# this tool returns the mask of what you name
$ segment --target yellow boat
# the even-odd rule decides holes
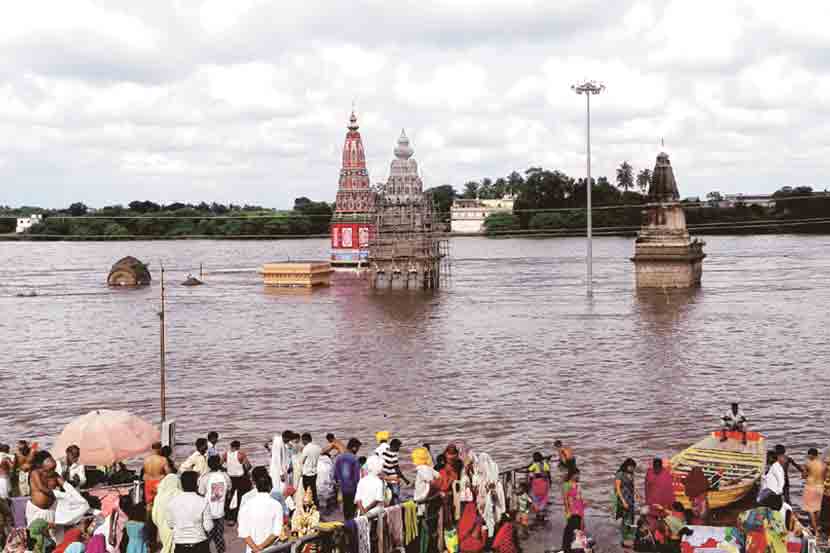
[[[766,460],[766,439],[758,432],[748,432],[746,446],[742,441],[742,432],[727,432],[727,441],[722,441],[723,432],[717,431],[671,458],[671,467],[675,497],[686,508],[691,508],[691,502],[685,493],[685,477],[695,467],[700,467],[709,481],[710,489],[706,495],[711,509],[722,508],[738,501],[748,494],[753,489],[765,472]]]

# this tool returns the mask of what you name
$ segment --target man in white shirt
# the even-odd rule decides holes
[[[359,480],[357,487],[355,497],[355,502],[360,514],[365,515],[373,511],[377,512],[384,507],[385,495],[385,483],[380,477],[383,470],[383,461],[378,455],[372,455],[367,459],[366,463],[368,474]]]
[[[171,499],[168,504],[167,520],[168,526],[172,529],[174,548],[175,553],[210,553],[209,543],[207,537],[213,526],[213,521],[207,501],[197,493],[199,475],[193,471],[186,471],[181,474],[180,479],[183,492]]]
[[[79,462],[80,450],[77,445],[70,445],[66,450],[66,456],[63,462],[61,460],[57,460],[56,472],[68,482],[73,485],[74,488],[79,489],[85,487],[87,479],[85,472],[85,466]]]
[[[208,463],[210,471],[199,479],[199,493],[206,499],[213,522],[213,527],[208,536],[209,541],[214,543],[217,553],[224,553],[226,549],[224,537],[224,522],[226,501],[231,485],[231,480],[227,473],[223,472],[221,458],[217,456],[208,456]]]
[[[778,445],[775,447],[776,462],[771,465],[763,480],[764,488],[771,493],[779,496],[783,496],[786,481],[784,465],[787,459],[785,447]]]
[[[256,492],[254,496],[247,498],[240,507],[238,517],[238,536],[246,543],[246,553],[258,553],[273,544],[281,534],[283,522],[283,510],[281,504],[270,496],[271,486],[271,478],[264,474],[256,474],[255,481]]]
[[[319,503],[316,483],[317,479],[318,463],[322,450],[319,446],[313,443],[310,433],[304,433],[301,438],[304,447],[301,454],[300,461],[302,468],[302,483],[304,489],[311,489],[314,504],[319,508]]]
[[[205,475],[209,470],[206,454],[208,450],[208,441],[204,438],[198,438],[195,443],[196,451],[181,464],[179,468],[179,473],[181,474],[187,471],[192,471],[197,472],[199,476]]]
[[[731,409],[722,417],[723,431],[721,441],[727,441],[728,437],[726,433],[730,431],[737,432],[742,432],[743,442],[745,446],[747,442],[746,427],[747,420],[738,403],[731,403]]]

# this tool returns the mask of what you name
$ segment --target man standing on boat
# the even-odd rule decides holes
[[[731,404],[731,409],[722,417],[723,425],[723,431],[721,441],[725,442],[728,438],[727,433],[730,431],[742,433],[742,441],[745,446],[747,443],[747,433],[746,426],[747,420],[738,403],[736,402]]]

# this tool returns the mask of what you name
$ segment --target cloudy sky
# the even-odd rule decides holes
[[[95,206],[145,199],[161,202],[206,200],[288,207],[300,194],[322,200],[334,200],[345,127],[353,100],[357,109],[373,183],[386,179],[394,142],[403,126],[411,138],[427,185],[455,184],[539,165],[579,175],[584,171],[584,99],[571,92],[569,85],[584,77],[603,80],[608,90],[593,102],[594,175],[613,175],[614,167],[626,159],[636,168],[651,167],[663,136],[684,196],[702,195],[714,188],[723,192],[770,192],[785,184],[830,187],[830,34],[825,30],[830,14],[826,1],[696,0],[303,0],[39,1],[7,2],[0,20],[0,204],[62,206],[77,200]]]

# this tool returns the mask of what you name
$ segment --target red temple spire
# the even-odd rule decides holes
[[[366,167],[365,155],[356,115],[352,110],[347,128],[347,132],[342,154],[342,165],[340,173],[335,212],[331,223],[332,249],[331,261],[336,265],[355,265],[368,259],[368,247],[370,237],[374,230],[373,218],[375,209],[375,195],[370,187],[369,176]]]

